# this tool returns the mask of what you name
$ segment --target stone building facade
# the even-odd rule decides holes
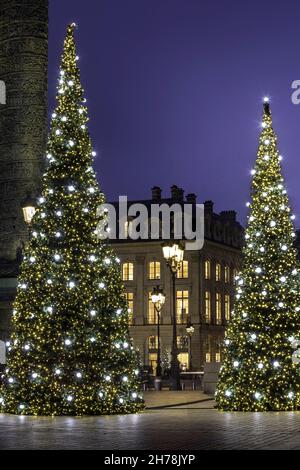
[[[243,228],[237,221],[235,211],[226,211],[219,214],[214,213],[212,201],[205,202],[205,240],[203,249],[196,251],[185,251],[183,267],[178,274],[176,282],[177,341],[182,369],[202,370],[205,362],[220,362],[221,358],[220,346],[234,301],[234,279],[239,268],[243,234]],[[172,284],[170,271],[165,262],[162,251],[162,241],[133,241],[129,239],[115,242],[114,247],[121,261],[121,267],[127,298],[131,312],[131,323],[130,330],[136,347],[139,351],[141,362],[155,373],[157,354],[157,329],[155,313],[149,296],[153,288],[158,285],[163,288],[166,295],[166,302],[161,313],[161,345],[163,366],[167,367],[169,361],[172,342]],[[190,193],[185,200],[182,189],[172,186],[171,198],[161,199],[161,190],[155,186],[152,191],[152,200],[138,201],[148,206],[153,202],[166,203],[170,205],[174,203],[196,203],[196,196]],[[195,330],[190,342],[186,333],[186,325],[191,322]]]
[[[0,339],[6,339],[10,329],[9,323],[12,301],[15,295],[16,281],[23,245],[27,239],[28,229],[23,219],[22,204],[28,196],[36,197],[39,192],[45,152],[47,129],[47,79],[48,57],[48,0],[0,0],[0,80],[4,81],[6,86],[6,105],[0,105]]]

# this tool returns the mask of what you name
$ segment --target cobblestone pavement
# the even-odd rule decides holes
[[[153,450],[191,450],[214,449],[300,449],[300,412],[264,413],[223,413],[213,409],[213,401],[197,392],[164,392],[154,395],[149,392],[145,396],[148,408],[145,412],[137,415],[98,417],[71,418],[67,417],[47,418],[21,417],[0,414],[0,449],[81,449],[132,450],[136,449]]]

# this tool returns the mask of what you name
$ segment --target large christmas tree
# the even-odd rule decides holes
[[[246,241],[243,253],[243,262],[240,274],[237,278],[237,298],[232,320],[226,332],[224,356],[216,397],[218,409],[227,410],[258,411],[267,410],[291,410],[298,407],[300,386],[299,368],[292,359],[300,333],[300,281],[296,250],[294,246],[295,236],[290,208],[281,168],[281,158],[277,149],[277,138],[272,126],[270,106],[265,98],[262,127],[256,164],[253,172],[252,199],[245,237]]]
[[[74,24],[68,26],[61,66],[57,99],[57,107],[53,115],[48,145],[48,167],[43,179],[42,192],[32,224],[30,240],[26,248],[20,272],[13,321],[13,334],[8,347],[8,360],[4,384],[0,392],[2,411],[18,414],[35,415],[88,415],[137,412],[143,408],[143,402],[140,394],[137,362],[128,331],[128,311],[121,282],[119,261],[106,242],[98,240],[96,230],[99,220],[96,215],[98,206],[104,202],[104,197],[98,186],[92,166],[93,152],[87,126],[88,119],[77,60],[74,38]]]

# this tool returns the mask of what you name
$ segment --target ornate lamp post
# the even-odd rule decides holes
[[[186,332],[189,339],[189,369],[191,372],[192,368],[192,354],[191,343],[192,337],[194,333],[195,329],[192,324],[191,324],[189,320],[186,326]]]
[[[161,359],[161,354],[160,333],[160,316],[161,310],[165,302],[166,297],[162,289],[158,286],[153,289],[153,290],[151,294],[152,303],[154,304],[154,307],[157,314],[157,333],[158,341],[157,356],[157,360],[156,377],[160,378],[162,374]]]
[[[23,202],[22,206],[23,214],[25,222],[29,225],[34,215],[36,210],[35,207],[35,202],[33,198],[32,198],[30,194],[27,194],[26,200]]]
[[[163,245],[163,255],[166,261],[167,265],[170,269],[172,277],[173,301],[173,338],[172,342],[171,363],[170,386],[171,390],[180,390],[180,371],[178,358],[177,343],[177,327],[176,304],[176,288],[175,290],[176,273],[180,268],[181,264],[183,260],[184,252],[184,246],[182,242],[174,242],[167,243]]]

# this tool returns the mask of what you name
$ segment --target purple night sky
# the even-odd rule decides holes
[[[80,25],[76,35],[83,84],[86,90],[91,121],[90,128],[94,146],[98,153],[95,164],[101,185],[109,201],[125,194],[131,199],[149,198],[151,186],[158,185],[163,188],[163,195],[168,196],[170,185],[175,184],[197,194],[199,202],[209,199],[214,199],[216,211],[231,209],[237,210],[240,221],[245,222],[245,203],[249,198],[250,172],[255,160],[262,112],[261,99],[264,95],[270,95],[275,129],[279,138],[279,148],[284,158],[283,163],[287,186],[294,211],[300,224],[300,191],[299,187],[300,155],[300,107],[291,103],[291,83],[300,77],[300,2],[296,0],[277,2],[270,0],[254,0],[250,2],[227,0],[50,0],[49,86],[50,108],[53,108],[59,61],[67,23],[74,21]]]

